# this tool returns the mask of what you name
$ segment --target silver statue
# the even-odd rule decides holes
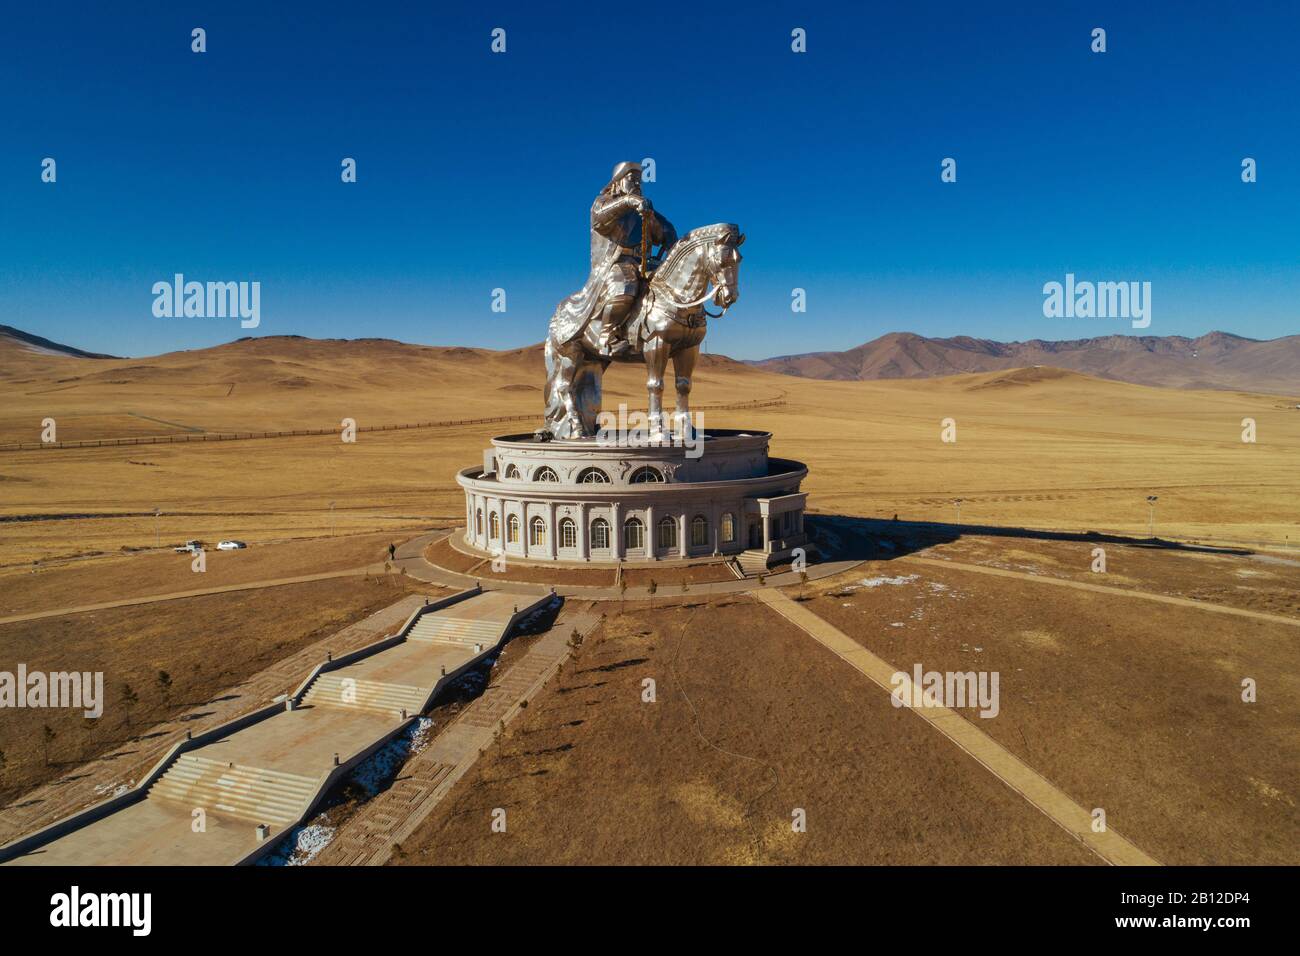
[[[538,437],[578,438],[595,436],[601,401],[601,378],[611,361],[645,361],[652,442],[666,439],[662,406],[663,380],[669,358],[673,359],[677,396],[671,430],[686,437],[690,428],[688,400],[694,366],[706,329],[705,303],[710,300],[724,312],[738,299],[739,246],[745,239],[734,224],[722,223],[695,229],[679,240],[672,224],[641,194],[640,165],[628,162],[618,164],[591,208],[591,274],[581,290],[561,302],[551,319],[545,350],[547,372],[545,423]]]

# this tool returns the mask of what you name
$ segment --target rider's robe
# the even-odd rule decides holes
[[[632,203],[633,196],[628,194],[612,195],[602,192],[593,203],[590,216],[591,238],[591,259],[590,274],[582,289],[562,301],[557,307],[552,321],[557,341],[564,344],[581,334],[594,317],[600,315],[609,299],[619,295],[637,296],[641,288],[640,269],[641,216]],[[666,247],[676,241],[676,230],[666,218],[654,210],[651,237],[652,243]]]

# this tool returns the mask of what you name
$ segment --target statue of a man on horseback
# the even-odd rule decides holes
[[[611,361],[643,361],[646,365],[650,440],[662,441],[674,432],[684,436],[690,427],[688,401],[695,361],[706,330],[707,317],[720,317],[738,298],[739,247],[744,238],[735,224],[720,223],[695,229],[679,239],[671,222],[656,212],[641,191],[640,166],[621,162],[591,208],[591,272],[583,289],[562,301],[553,314],[545,347],[547,373],[545,423],[539,438],[585,438],[594,436],[601,402],[601,377]],[[666,429],[661,400],[668,361],[673,363],[677,400],[670,427]],[[711,302],[723,311],[715,315],[707,312],[704,303]]]
[[[583,289],[568,298],[557,311],[563,317],[564,327],[559,334],[576,338],[589,323],[596,323],[599,334],[601,356],[616,359],[631,350],[624,331],[644,280],[659,262],[650,255],[656,245],[663,252],[677,240],[676,230],[668,219],[656,211],[642,192],[640,164],[624,161],[615,166],[610,180],[593,202],[590,213],[591,245],[591,272]]]

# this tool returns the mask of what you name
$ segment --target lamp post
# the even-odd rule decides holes
[[[961,524],[961,505],[964,499],[956,498],[951,502],[955,505],[956,511],[956,522],[959,527]]]
[[[161,512],[157,505],[154,510],[156,538],[156,548],[160,548],[160,516]]]
[[[1148,527],[1149,537],[1154,538],[1153,525],[1154,527],[1154,514],[1156,503],[1158,500],[1158,496],[1150,495],[1145,498],[1149,506],[1149,520]]]
[[[333,537],[335,533],[334,510],[336,502],[334,501],[329,502],[330,513],[331,537]]]

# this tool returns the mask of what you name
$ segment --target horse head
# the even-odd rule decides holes
[[[669,251],[651,282],[659,293],[664,294],[680,309],[692,308],[709,300],[724,311],[736,302],[739,296],[738,275],[742,257],[738,249],[745,239],[736,224],[720,223],[694,229],[676,243]],[[711,296],[707,290],[710,285],[714,288]]]

